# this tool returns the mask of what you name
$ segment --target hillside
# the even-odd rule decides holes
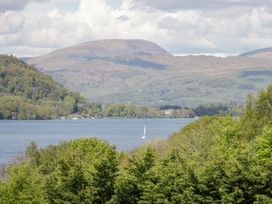
[[[270,47],[266,48],[265,48],[252,51],[244,53],[243,52],[240,56],[244,57],[248,57],[261,58],[266,59],[270,57],[271,59],[272,53],[272,48]]]
[[[38,71],[33,67],[28,65],[23,61],[11,56],[0,55],[0,119],[49,119],[58,118],[64,116],[68,118],[77,117],[128,117],[132,118],[163,117],[165,116],[161,110],[152,107],[133,105],[135,104],[107,104],[103,107],[102,104],[96,102],[92,103],[87,103],[84,98],[78,94],[68,90],[62,85],[56,82],[50,77]],[[187,117],[192,116],[193,111],[188,109],[184,112],[180,112],[179,116]],[[167,117],[174,117],[171,115],[167,115]]]
[[[60,84],[56,82],[50,77],[38,71],[24,62],[12,56],[8,56],[0,55],[0,119],[38,119],[53,118],[69,114],[77,111],[77,107],[79,103],[83,102],[83,99],[77,94],[69,91]]]
[[[54,51],[46,55],[27,59],[27,62],[34,65],[41,71],[50,75],[56,80],[72,90],[79,92],[88,99],[102,102],[135,103],[149,105],[161,105],[168,104],[186,106],[196,106],[200,104],[215,103],[229,103],[234,102],[240,104],[244,102],[245,96],[249,93],[254,93],[268,85],[271,80],[272,70],[272,57],[254,57],[256,53],[249,55],[223,58],[208,56],[195,56],[175,57],[157,45],[151,42],[140,40],[101,40],[99,41],[88,42]]]

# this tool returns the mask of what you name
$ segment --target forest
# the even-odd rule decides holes
[[[157,141],[152,141],[128,152],[121,152],[116,150],[115,146],[108,143],[94,138],[73,140],[56,145],[40,148],[33,142],[26,150],[24,158],[9,165],[5,168],[0,183],[0,204],[28,203],[43,204],[105,204],[146,204],[217,203],[268,204],[272,202],[272,90],[272,85],[265,90],[261,91],[257,97],[250,96],[246,102],[242,116],[236,119],[230,116],[206,116],[200,118],[171,136],[167,140]]]
[[[16,57],[4,55],[0,55],[0,119],[49,119],[77,112],[80,106],[85,103],[85,100],[78,94],[65,89],[62,85],[56,82],[50,77],[37,71],[34,67],[28,65]]]

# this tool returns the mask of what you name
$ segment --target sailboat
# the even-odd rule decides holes
[[[142,137],[143,141],[145,139],[146,135],[146,126],[144,126],[144,133]]]

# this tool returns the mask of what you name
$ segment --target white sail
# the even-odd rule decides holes
[[[144,133],[142,137],[142,139],[145,139],[146,135],[146,126],[144,126]]]

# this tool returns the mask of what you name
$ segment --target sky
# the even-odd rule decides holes
[[[223,56],[234,55],[248,51],[272,46],[272,0],[0,0],[0,54],[12,54],[18,56],[35,56],[45,54],[53,50],[69,46],[83,42],[104,39],[141,39],[153,41],[168,51],[176,55],[199,54],[207,54]]]

